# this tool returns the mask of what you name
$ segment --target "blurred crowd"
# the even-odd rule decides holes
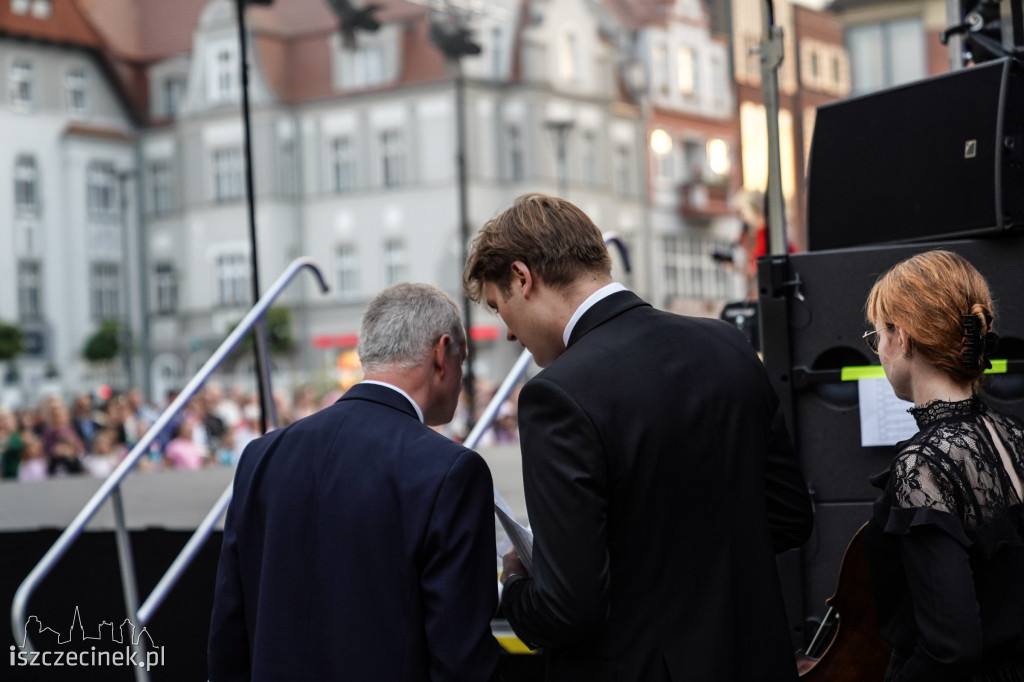
[[[136,388],[100,400],[84,392],[66,402],[58,396],[50,396],[32,408],[14,410],[0,404],[0,473],[4,480],[37,481],[60,476],[85,476],[106,478],[151,428],[179,394],[170,391],[163,406],[151,405]],[[208,383],[157,434],[134,470],[148,472],[172,469],[196,470],[212,466],[234,466],[248,443],[262,433],[261,412],[257,394],[237,387],[226,390],[220,384]],[[274,398],[278,426],[285,426],[335,402],[344,393],[337,389],[322,393],[305,384],[290,394],[275,390]],[[519,442],[514,394],[499,410],[493,425],[477,445]],[[464,440],[470,423],[468,406],[464,400],[455,421],[439,430],[455,440]],[[494,393],[494,388],[482,383],[476,390],[477,418]]]

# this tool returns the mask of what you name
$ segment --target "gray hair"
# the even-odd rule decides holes
[[[409,369],[426,361],[433,346],[446,333],[453,339],[452,354],[460,353],[466,342],[466,336],[458,306],[450,296],[433,285],[405,282],[387,288],[372,299],[363,317],[357,350],[365,373],[376,371],[386,368]]]

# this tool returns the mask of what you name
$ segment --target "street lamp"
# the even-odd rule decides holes
[[[435,13],[431,17],[430,39],[442,52],[455,74],[456,114],[456,157],[458,178],[459,232],[461,247],[461,261],[464,265],[469,259],[470,228],[468,214],[468,185],[466,155],[465,82],[461,60],[465,56],[481,54],[481,46],[471,40],[471,32],[457,16]],[[468,419],[467,429],[471,431],[475,423],[475,377],[474,364],[476,353],[471,333],[472,315],[472,301],[464,291],[462,298],[464,322],[467,336],[466,371],[462,380],[467,403]]]

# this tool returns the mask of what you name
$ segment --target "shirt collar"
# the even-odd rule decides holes
[[[381,386],[392,389],[397,392],[408,400],[414,408],[417,416],[420,422],[424,424],[424,416],[420,407],[406,391],[392,384],[380,381],[364,379],[361,383]]]
[[[617,282],[613,282],[594,292],[578,307],[569,321],[563,333],[563,341],[565,346],[568,347],[570,337],[574,328],[581,317],[592,307],[601,300],[617,292],[626,290],[625,286]]]

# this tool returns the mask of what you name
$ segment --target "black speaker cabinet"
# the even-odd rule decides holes
[[[862,245],[920,241],[998,232],[1024,225],[1024,68],[1009,59],[1002,59],[879,92],[826,105],[818,108],[810,155],[808,179],[808,246],[812,251]]]
[[[832,594],[842,553],[855,530],[870,517],[871,503],[880,493],[869,484],[869,476],[887,469],[895,452],[893,447],[861,447],[857,381],[840,381],[842,367],[878,364],[878,358],[863,343],[866,297],[877,278],[897,262],[922,251],[941,247],[962,254],[982,272],[991,287],[996,307],[996,330],[1002,339],[996,358],[1024,359],[1024,296],[1021,285],[1024,260],[1024,236],[1006,236],[996,239],[974,239],[802,253],[789,256],[788,271],[781,273],[781,280],[788,283],[788,306],[772,305],[767,260],[759,271],[761,319],[765,365],[783,400],[802,466],[816,505],[816,527],[811,541],[803,549],[803,603],[808,618],[820,617],[825,611],[824,600]],[[1013,373],[989,375],[984,384],[984,398],[994,409],[1024,418],[1024,374]],[[781,337],[789,354],[777,351]],[[789,309],[780,320],[778,311]]]

